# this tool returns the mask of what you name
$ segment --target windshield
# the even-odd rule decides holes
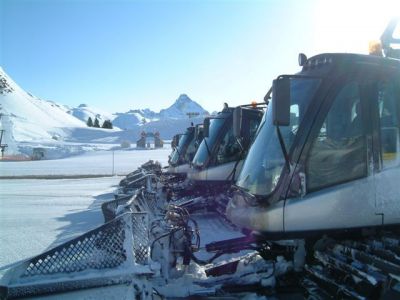
[[[276,126],[273,126],[272,113],[265,113],[262,120],[255,140],[251,148],[245,161],[236,184],[245,190],[255,195],[265,196],[270,194],[276,186],[285,163],[283,152],[278,138]],[[320,79],[298,78],[291,78],[291,88],[290,125],[280,128],[285,145],[289,153],[300,124],[305,113],[320,83]],[[273,112],[272,101],[271,101],[268,108],[268,112]]]
[[[171,156],[170,160],[170,164],[173,165],[177,165],[180,163],[184,163],[186,158],[187,146],[193,139],[193,133],[189,131],[188,131],[184,134],[182,134],[179,140],[178,146],[174,150]]]
[[[217,118],[215,119],[211,119],[210,124],[209,132],[209,136],[204,138],[201,143],[193,159],[193,164],[198,167],[202,167],[205,163],[207,160],[209,156],[209,151],[211,152],[216,142],[217,138],[224,123],[226,119],[227,118]]]

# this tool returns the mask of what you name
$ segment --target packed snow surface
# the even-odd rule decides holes
[[[120,177],[109,177],[107,178],[58,180],[1,180],[0,185],[0,241],[0,267],[38,254],[104,223],[100,207],[102,202],[113,199],[112,191],[119,181]]]
[[[82,152],[84,154],[69,157],[62,159],[31,161],[5,162],[0,160],[0,178],[6,176],[21,176],[44,175],[108,175],[115,174],[126,174],[134,170],[142,164],[151,159],[158,161],[163,165],[167,165],[168,156],[172,150],[168,147],[164,148],[151,150],[131,150]],[[114,170],[113,167],[113,156],[114,158]]]
[[[113,177],[65,179],[50,180],[26,179],[0,180],[0,267],[40,253],[102,224],[104,220],[100,207],[102,202],[114,199],[113,192],[122,178],[118,176]],[[0,162],[0,176],[63,175],[111,174],[112,169],[112,151],[100,151],[58,160],[11,162]],[[134,170],[150,158],[157,159],[165,166],[170,149],[161,149],[157,150],[129,151],[115,151],[115,173],[127,173]]]

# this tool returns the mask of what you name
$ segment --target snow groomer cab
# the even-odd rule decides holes
[[[203,124],[199,124],[195,126],[191,126],[186,129],[185,133],[174,136],[175,145],[171,154],[168,161],[168,166],[167,173],[181,176],[186,178],[186,174],[190,171],[190,164],[203,138]]]
[[[235,108],[229,107],[225,104],[224,109],[215,116],[211,117],[207,117],[204,121],[204,138],[199,147],[193,159],[192,164],[193,171],[188,174],[189,179],[199,184],[216,185],[223,183],[231,183],[236,177],[242,165],[243,160],[254,137],[261,119],[264,112],[263,107],[253,103],[254,104],[240,106]],[[239,117],[237,117],[238,113],[236,113],[236,117],[240,119],[241,128],[239,134],[235,135],[233,126],[234,112],[239,112]]]
[[[382,50],[372,51],[370,55],[327,53],[308,58],[303,54],[299,55],[300,72],[293,75],[280,75],[273,83],[272,89],[266,96],[270,111],[264,116],[254,142],[248,154],[236,183],[236,191],[226,210],[228,218],[237,225],[263,234],[267,237],[302,237],[312,233],[340,232],[400,224],[400,144],[399,140],[400,122],[400,51],[398,47],[400,39],[393,36],[399,20],[392,20],[382,37]]]

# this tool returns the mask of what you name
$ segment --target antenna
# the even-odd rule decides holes
[[[383,48],[386,57],[395,58],[400,59],[400,49],[398,48],[392,48],[392,45],[395,45],[400,46],[400,38],[395,37],[395,31],[400,25],[400,17],[396,17],[398,18],[394,18],[390,21],[381,37],[382,48]]]

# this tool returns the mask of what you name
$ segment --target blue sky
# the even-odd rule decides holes
[[[158,1],[30,0],[0,0],[0,64],[9,75],[26,90],[42,98],[73,106],[84,103],[113,112],[147,107],[157,111],[168,106],[182,93],[186,93],[210,111],[219,110],[224,102],[235,105],[262,100],[273,79],[280,74],[298,72],[297,53],[303,52],[310,56],[322,52],[366,52],[369,40],[378,38],[390,16],[395,12],[400,13],[399,1],[319,1],[315,0],[303,1]]]

